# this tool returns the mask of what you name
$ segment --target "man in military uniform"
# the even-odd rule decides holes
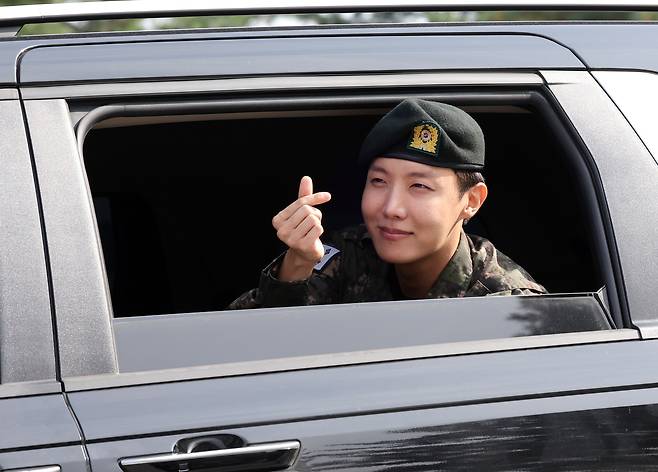
[[[541,294],[547,292],[528,273],[483,238],[465,234],[462,225],[475,215],[486,199],[488,191],[480,172],[484,166],[484,136],[477,122],[465,112],[448,104],[408,98],[394,108],[375,125],[363,142],[358,163],[368,169],[361,205],[365,224],[338,232],[323,245],[319,239],[322,234],[321,213],[317,206],[330,200],[331,195],[326,192],[313,193],[311,177],[303,177],[300,183],[299,198],[274,217],[273,224],[278,236],[288,247],[287,251],[262,271],[259,287],[241,295],[228,309],[411,299],[499,295]]]

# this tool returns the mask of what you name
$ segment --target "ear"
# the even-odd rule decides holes
[[[481,182],[475,185],[465,192],[464,197],[466,200],[466,205],[462,211],[461,217],[467,221],[473,217],[478,211],[486,199],[488,194],[488,189],[485,183]]]

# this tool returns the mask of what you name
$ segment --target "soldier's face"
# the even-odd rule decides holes
[[[468,205],[468,197],[459,195],[457,178],[454,171],[400,159],[378,158],[371,164],[366,181],[362,198],[362,214],[378,255],[387,262],[395,264],[406,264],[431,260],[432,258],[445,259],[445,251],[454,249],[459,238],[464,207]]]

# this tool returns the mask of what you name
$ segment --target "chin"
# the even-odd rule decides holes
[[[413,262],[418,259],[418,258],[410,254],[406,251],[390,247],[386,248],[382,248],[379,244],[375,244],[375,249],[379,257],[385,262],[392,264],[404,264],[408,263]]]

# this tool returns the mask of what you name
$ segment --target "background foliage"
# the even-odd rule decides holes
[[[204,17],[164,18],[152,19],[104,20],[98,21],[26,25],[21,31],[21,35],[38,34],[136,30],[151,29],[173,29],[260,26],[273,25],[277,26],[364,23],[429,22],[454,22],[511,21],[577,21],[590,20],[635,21],[658,21],[658,13],[646,12],[508,12],[494,11],[489,12],[368,13],[250,16]],[[58,3],[72,0],[0,0],[0,6],[23,5],[37,3]]]

